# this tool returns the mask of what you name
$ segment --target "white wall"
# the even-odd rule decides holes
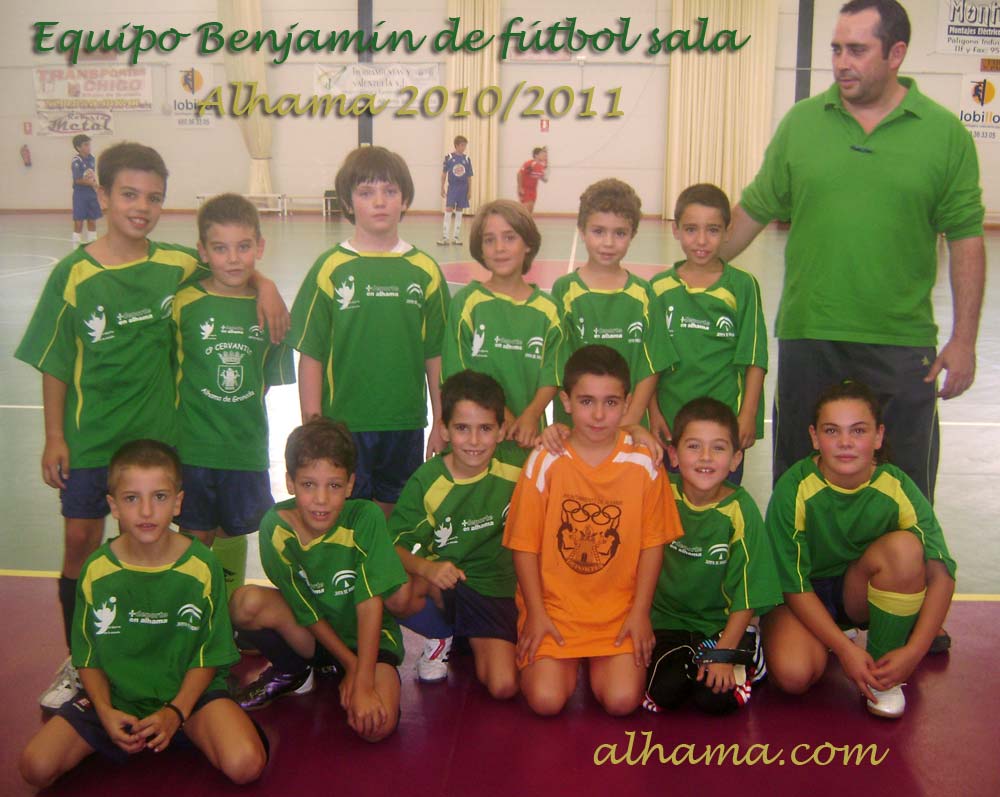
[[[540,132],[538,119],[512,117],[500,126],[500,183],[503,196],[513,196],[515,173],[535,145],[547,144],[551,154],[551,181],[539,189],[538,211],[574,213],[580,192],[592,181],[614,174],[635,185],[649,214],[661,211],[669,57],[644,55],[644,43],[630,53],[591,54],[582,62],[505,61],[501,67],[501,87],[508,93],[522,80],[547,87],[595,88],[594,110],[603,111],[608,89],[621,87],[621,119],[553,119],[548,133]],[[33,66],[65,66],[60,56],[31,53],[32,22],[60,21],[60,28],[113,29],[129,21],[161,31],[172,26],[184,31],[217,17],[215,0],[179,0],[167,10],[141,9],[126,0],[38,0],[18,0],[6,11],[0,37],[0,208],[57,209],[69,205],[68,164],[73,152],[68,138],[24,136],[21,124],[34,118]],[[180,130],[165,112],[168,69],[194,65],[219,85],[226,79],[220,55],[198,56],[190,39],[173,53],[145,56],[139,63],[154,65],[154,111],[115,114],[115,137],[95,139],[97,152],[111,141],[127,138],[150,144],[161,151],[171,171],[168,207],[193,208],[196,194],[245,188],[248,157],[235,123],[225,118],[209,130]],[[315,119],[273,118],[272,179],[276,190],[291,194],[318,194],[332,183],[338,164],[357,141],[357,123],[352,119]],[[523,17],[525,27],[538,18],[544,25],[575,15],[581,28],[592,30],[615,25],[619,16],[630,17],[632,34],[670,28],[670,0],[621,0],[613,5],[593,0],[506,0],[500,18]],[[374,141],[400,152],[409,164],[417,186],[415,210],[439,210],[440,161],[446,149],[444,117],[393,119],[384,114],[374,120]],[[962,73],[978,69],[978,59],[933,53],[937,21],[935,0],[908,0],[915,35],[903,71],[916,77],[923,92],[957,110]],[[281,31],[295,21],[302,28],[353,30],[358,26],[355,0],[262,0],[265,27]],[[374,20],[386,20],[385,28],[431,35],[446,26],[447,0],[374,0]],[[781,0],[774,100],[775,125],[794,101],[798,0]],[[349,63],[354,57],[341,54],[329,56],[296,55],[268,72],[269,92],[312,94],[313,63]],[[829,85],[829,38],[841,0],[817,0],[814,29],[812,92],[817,93]],[[1000,214],[1000,143],[980,145],[987,208]],[[446,54],[432,52],[427,43],[414,55],[380,53],[376,61],[440,62],[443,72]],[[23,142],[31,147],[34,166],[23,168],[17,150]]]

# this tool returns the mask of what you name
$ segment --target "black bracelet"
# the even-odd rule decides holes
[[[175,705],[171,702],[164,702],[164,707],[171,710],[175,712],[180,721],[179,727],[183,727],[185,723],[185,718],[183,712]]]

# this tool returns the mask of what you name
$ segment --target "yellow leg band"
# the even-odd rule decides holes
[[[867,592],[867,600],[876,607],[888,613],[896,616],[905,617],[919,613],[926,595],[926,588],[917,593],[901,593],[881,590],[868,583]]]

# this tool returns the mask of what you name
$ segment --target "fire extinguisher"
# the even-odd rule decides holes
[[[25,144],[20,148],[20,152],[24,166],[28,167],[32,166],[31,152],[27,144]]]

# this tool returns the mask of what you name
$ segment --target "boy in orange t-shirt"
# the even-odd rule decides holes
[[[618,426],[629,405],[630,374],[624,358],[608,346],[592,345],[577,350],[567,361],[560,397],[574,424],[562,455],[536,450],[526,463],[512,499],[503,542],[512,551],[518,580],[518,662],[521,669],[521,689],[533,711],[543,715],[558,714],[574,691],[580,659],[588,660],[592,692],[609,714],[627,715],[640,704],[654,641],[649,615],[651,600],[662,561],[662,546],[683,534],[673,501],[665,501],[665,475],[645,447],[637,444]]]

